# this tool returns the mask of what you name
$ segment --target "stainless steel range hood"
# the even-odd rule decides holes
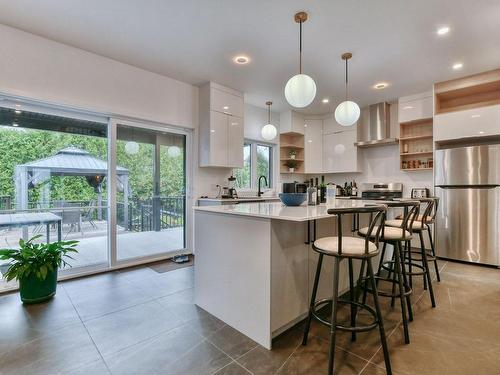
[[[396,138],[391,138],[390,123],[390,105],[385,102],[374,104],[369,106],[369,118],[363,118],[358,136],[360,140],[354,144],[359,147],[368,147],[385,145],[397,143],[398,139]]]

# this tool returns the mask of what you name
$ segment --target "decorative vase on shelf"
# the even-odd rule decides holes
[[[291,160],[292,159],[295,159],[297,157],[295,156],[297,155],[294,154],[290,155]]]
[[[296,168],[289,168],[289,172],[292,173],[294,173],[295,169]]]

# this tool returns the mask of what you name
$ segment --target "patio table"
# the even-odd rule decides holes
[[[29,225],[46,225],[46,231],[47,243],[51,242],[50,241],[50,224],[57,224],[57,229],[58,241],[61,241],[62,237],[62,218],[54,213],[39,213],[34,212],[30,213],[24,213],[4,214],[0,214],[0,228],[21,227],[25,227]]]

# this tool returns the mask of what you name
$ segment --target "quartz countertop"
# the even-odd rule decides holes
[[[313,206],[309,206],[305,204],[298,206],[286,206],[280,202],[259,202],[255,203],[241,203],[233,205],[209,206],[195,206],[194,211],[200,211],[211,212],[221,214],[244,216],[300,222],[326,218],[333,216],[327,213],[328,207],[324,204]],[[378,200],[342,199],[337,199],[334,207],[341,208],[350,208],[363,207],[367,205],[375,205],[384,204],[385,201]]]
[[[260,197],[252,197],[230,198],[198,198],[199,201],[221,202],[256,202],[263,201],[261,202],[268,201],[279,201],[279,198],[276,196],[262,196]]]

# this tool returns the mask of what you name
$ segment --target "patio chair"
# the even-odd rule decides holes
[[[90,201],[88,206],[85,210],[82,216],[82,221],[88,221],[94,229],[97,229],[97,225],[94,221],[93,218],[94,214],[96,211],[96,202],[97,201],[94,200]]]
[[[73,231],[78,232],[76,231],[80,231],[83,236],[82,227],[82,220],[81,213],[79,209],[72,209],[70,210],[63,210],[62,213],[62,225],[69,224],[70,226],[69,230],[68,231],[65,236],[65,238]]]

